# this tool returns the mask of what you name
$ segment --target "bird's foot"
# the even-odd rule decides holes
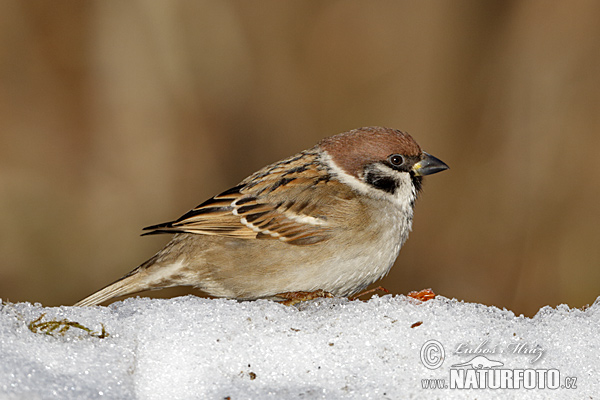
[[[292,292],[287,292],[274,295],[281,298],[287,299],[281,303],[288,306],[294,305],[301,302],[312,300],[318,298],[330,298],[334,297],[332,294],[321,289],[311,292],[302,291]]]
[[[424,302],[435,298],[436,296],[432,289],[428,288],[430,289],[424,289],[420,291],[412,291],[407,294],[407,296]]]
[[[391,293],[388,290],[382,286],[378,286],[378,287],[368,290],[364,291],[349,298],[351,301],[355,300],[364,295],[373,293],[379,291],[381,291],[387,294]]]

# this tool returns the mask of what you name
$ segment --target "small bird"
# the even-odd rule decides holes
[[[113,298],[143,291],[179,286],[193,286],[212,296],[246,300],[264,298],[276,300],[291,299],[316,293],[337,296],[351,296],[386,275],[395,261],[411,229],[414,205],[422,186],[422,177],[448,169],[445,163],[423,151],[409,134],[393,129],[378,127],[364,127],[326,138],[310,149],[267,166],[246,178],[238,185],[211,198],[174,221],[147,227],[145,234],[174,233],[172,240],[154,256],[120,279],[77,303],[76,306],[96,305]]]

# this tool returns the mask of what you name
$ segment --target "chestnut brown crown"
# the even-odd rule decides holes
[[[414,158],[420,158],[423,152],[420,147],[412,137],[407,133],[395,129],[380,127],[363,127],[323,139],[318,145],[329,154],[334,162],[347,173],[356,177],[360,176],[364,166],[384,160],[393,154],[397,154]]]

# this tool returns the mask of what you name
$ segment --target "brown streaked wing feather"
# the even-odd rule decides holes
[[[345,206],[341,203],[350,200],[354,196],[350,189],[336,181],[330,181],[323,166],[314,160],[317,156],[314,150],[309,150],[266,167],[247,178],[239,185],[203,203],[175,221],[146,228],[150,233],[181,232],[251,239],[277,238],[291,244],[302,245],[314,244],[328,239],[340,222],[329,217],[334,209]]]
[[[147,231],[144,235],[164,233],[186,233],[227,236],[251,239],[256,237],[256,232],[241,224],[240,218],[232,213],[233,209],[232,202],[238,199],[242,196],[240,191],[245,185],[238,185],[204,202],[188,212],[178,219],[174,221],[147,227],[143,229]]]

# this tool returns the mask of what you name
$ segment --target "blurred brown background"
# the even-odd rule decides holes
[[[138,237],[142,227],[174,219],[212,195],[230,187],[260,167],[315,144],[320,138],[361,126],[382,125],[410,131],[424,149],[450,164],[451,170],[427,179],[425,190],[417,206],[413,232],[384,285],[395,294],[432,286],[436,294],[508,308],[532,316],[541,306],[565,303],[577,307],[593,302],[600,293],[600,163],[600,2],[596,1],[207,1],[0,1],[0,299],[49,305],[70,304],[131,270],[165,244],[168,236]],[[186,291],[170,290],[152,294],[171,296]]]

